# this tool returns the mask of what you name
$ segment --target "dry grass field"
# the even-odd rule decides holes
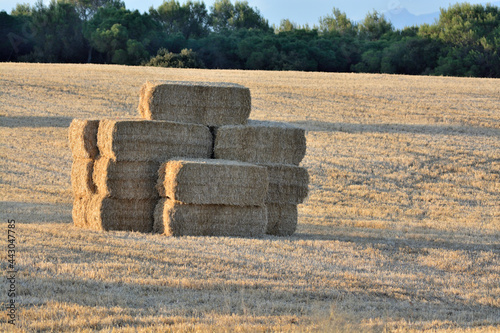
[[[395,332],[419,331],[500,332],[500,80],[488,79],[282,72],[161,69],[157,68],[87,65],[4,64],[0,64],[0,179],[1,200],[0,251],[2,277],[7,270],[7,219],[16,219],[17,331],[126,332],[340,331]],[[103,233],[78,229],[71,224],[71,157],[66,131],[73,118],[111,118],[138,117],[139,88],[148,79],[234,82],[249,87],[252,94],[252,119],[285,121],[307,129],[307,153],[302,165],[310,171],[310,196],[299,208],[299,226],[295,235],[285,238],[166,237],[158,235],[122,232]],[[0,285],[0,331],[14,328],[6,322],[7,282]]]

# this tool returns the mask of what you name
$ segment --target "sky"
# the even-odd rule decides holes
[[[257,7],[260,11],[263,17],[269,20],[269,23],[279,25],[280,21],[286,18],[298,24],[303,25],[307,23],[311,26],[318,24],[320,17],[331,13],[333,8],[335,7],[346,13],[348,18],[355,21],[359,21],[363,19],[367,13],[376,10],[379,12],[396,11],[400,8],[405,8],[411,13],[417,15],[427,14],[439,11],[440,8],[447,8],[451,4],[466,1],[433,0],[421,0],[417,1],[413,0],[247,0],[251,7]],[[164,0],[125,0],[126,7],[129,9],[137,9],[141,12],[147,11],[150,6],[158,7]],[[0,9],[10,13],[17,3],[28,3],[33,4],[38,0],[0,0]],[[214,0],[203,0],[208,8],[213,4]],[[485,3],[485,1],[481,1],[467,0],[470,4]],[[51,0],[43,0],[44,4],[48,4]],[[187,2],[184,0],[177,0],[181,3]]]

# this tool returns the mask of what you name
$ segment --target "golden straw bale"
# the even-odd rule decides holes
[[[98,154],[97,141],[97,135],[99,120],[93,120],[73,119],[69,127],[68,135],[70,147],[72,151],[73,158],[95,159]]]
[[[153,225],[153,213],[157,200],[153,199],[132,200],[128,199],[119,199],[111,198],[98,194],[93,196],[87,208],[87,224],[89,229],[98,230],[116,230],[146,232],[151,232]]]
[[[159,197],[155,187],[157,179],[157,173],[159,166],[159,162],[129,161],[116,161],[115,160],[102,156],[95,161],[93,179],[99,194],[114,198],[125,199],[153,199]]]
[[[250,90],[240,85],[231,83],[194,82],[176,81],[147,81],[140,90],[139,111],[143,118],[150,120],[163,120],[187,123],[201,124],[209,126],[217,126],[246,123],[251,110],[251,103]]]
[[[275,164],[258,164],[261,166],[265,166],[267,169],[269,177],[269,188],[266,203],[297,204],[302,203],[308,194],[309,175],[308,174],[307,169],[293,165]]]
[[[224,236],[247,237],[260,237],[265,233],[267,224],[267,211],[265,206],[239,206],[217,205],[200,205],[182,204],[168,198],[161,198],[155,209],[154,218],[154,232],[160,233],[170,236]]]
[[[99,126],[97,143],[101,155],[119,161],[150,161],[163,162],[171,158],[176,157],[210,158],[212,151],[212,137],[209,128],[205,126],[194,124],[186,124],[162,121],[136,120],[101,120]]]
[[[268,181],[267,168],[247,163],[233,161],[206,159],[174,159],[164,163],[160,168],[157,189],[160,195],[183,203],[194,204],[234,205],[243,206],[262,206],[266,197],[268,188]]]
[[[291,236],[295,231],[297,227],[298,213],[297,209],[297,205],[289,204],[278,204],[270,203],[267,204],[268,216],[268,221],[266,233],[277,236]]]
[[[73,160],[71,172],[71,182],[72,186],[73,194],[75,198],[85,196],[89,196],[95,193],[96,189],[92,178],[93,172],[94,160],[92,159],[77,158]]]
[[[84,228],[88,228],[87,217],[87,210],[88,204],[91,198],[91,196],[83,196],[81,197],[76,197],[73,202],[72,215],[73,222],[76,227]]]
[[[305,130],[287,124],[274,122],[266,122],[250,120],[247,125],[224,126],[217,128],[214,149],[214,155],[216,159],[220,159],[235,160],[252,163],[265,163],[288,164],[299,165],[305,155],[306,149]]]

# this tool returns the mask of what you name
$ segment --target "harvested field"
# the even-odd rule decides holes
[[[157,188],[160,195],[182,203],[191,204],[224,205],[249,206],[263,206],[268,192],[268,173],[265,167],[233,161],[201,159],[174,159],[165,163],[160,167]]]
[[[183,81],[163,81],[152,82],[148,81],[140,89],[139,112],[143,118],[151,120],[164,120],[177,122],[201,124],[209,126],[235,125],[246,123],[251,110],[251,99],[249,89],[238,84],[216,82],[212,83]]]
[[[500,80],[490,79],[284,72],[192,70],[86,65],[0,64],[0,188],[2,195],[0,208],[1,220],[16,219],[18,279],[18,331],[149,331],[326,331],[330,330],[371,331],[494,332],[500,330],[500,248]],[[307,148],[302,164],[310,175],[309,196],[298,207],[297,233],[290,237],[235,238],[227,237],[176,237],[120,231],[106,232],[79,229],[72,224],[71,151],[68,141],[68,129],[73,118],[93,119],[138,117],[137,108],[140,87],[148,80],[233,82],[250,88],[252,95],[251,119],[289,122],[306,130]],[[6,241],[0,254],[2,272],[6,272]],[[0,284],[1,303],[7,301],[7,283]],[[12,328],[0,322],[0,331]]]

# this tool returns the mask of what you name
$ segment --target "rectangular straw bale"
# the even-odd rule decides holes
[[[128,231],[151,232],[153,225],[153,213],[157,200],[153,199],[137,200],[119,199],[111,198],[98,194],[93,196],[88,205],[87,210],[87,228],[95,230],[117,230]]]
[[[288,164],[299,165],[305,155],[306,149],[305,130],[283,123],[254,121],[250,120],[247,125],[224,126],[217,128],[214,149],[214,155],[216,159],[222,159],[235,160],[253,163],[265,163]]]
[[[71,181],[72,185],[73,195],[75,197],[89,196],[95,193],[96,189],[93,180],[93,172],[94,160],[92,159],[77,158],[73,160],[71,172]]]
[[[186,124],[162,121],[136,120],[101,120],[99,126],[97,143],[101,155],[111,158],[117,161],[150,161],[163,162],[171,158],[177,157],[210,158],[212,150],[212,137],[209,129],[205,126],[193,124]]]
[[[69,127],[68,135],[70,147],[72,151],[73,158],[95,159],[98,154],[97,141],[97,135],[99,120],[93,120],[73,119]]]
[[[271,203],[267,204],[268,216],[268,221],[266,233],[277,236],[291,236],[295,231],[297,227],[298,216],[297,205],[289,204],[276,204]]]
[[[101,156],[95,163],[93,177],[94,182],[96,185],[98,193],[109,197],[124,199],[153,199],[159,197],[155,187],[157,179],[157,173],[159,166],[159,162],[127,161],[116,161],[107,157]]]
[[[308,174],[307,169],[293,165],[275,164],[258,164],[261,166],[265,166],[267,169],[269,177],[269,188],[266,200],[266,203],[297,204],[302,203],[308,194],[309,175]]]
[[[215,83],[211,82],[162,81],[148,81],[140,89],[139,112],[145,120],[163,120],[187,123],[203,124],[209,126],[219,126],[246,123],[251,110],[251,104],[250,89],[237,84],[220,82]]]
[[[197,205],[183,204],[167,198],[161,198],[155,209],[154,218],[154,232],[164,234],[170,236],[224,236],[247,237],[260,237],[265,233],[267,224],[267,211],[265,206],[237,206],[215,205]]]
[[[251,206],[263,206],[268,190],[268,181],[267,168],[247,163],[223,160],[203,159],[174,159],[164,163],[160,168],[157,189],[162,197],[168,197],[176,201],[189,204],[205,204]]]
[[[76,227],[83,228],[88,228],[87,217],[87,210],[88,204],[91,198],[91,196],[84,196],[82,197],[76,197],[73,202],[72,215],[73,222]]]

